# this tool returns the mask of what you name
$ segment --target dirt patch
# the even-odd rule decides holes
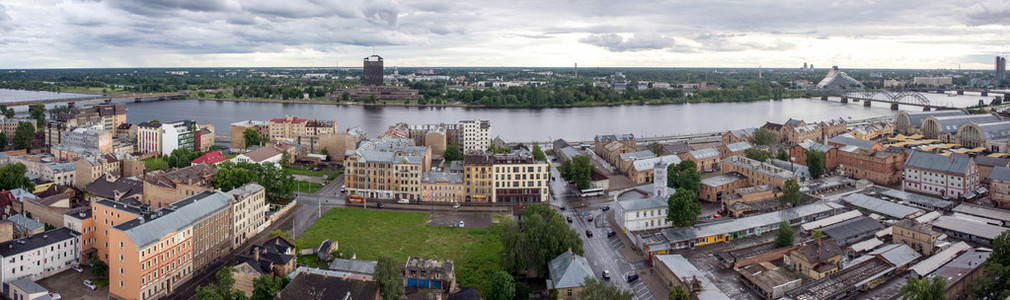
[[[453,213],[435,213],[430,216],[427,223],[433,226],[445,226],[454,227],[458,226],[461,221],[464,223],[464,227],[482,227],[486,228],[491,226],[494,221],[492,217],[485,215],[476,215]]]

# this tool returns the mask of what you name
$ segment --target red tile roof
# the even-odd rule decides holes
[[[205,154],[199,157],[191,162],[193,164],[201,164],[199,163],[208,164],[216,164],[224,161],[227,159],[218,151],[214,151]]]

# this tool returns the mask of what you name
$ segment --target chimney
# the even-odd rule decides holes
[[[253,251],[254,253],[254,259],[255,261],[259,261],[260,259],[260,249],[257,248],[259,247],[254,247]]]

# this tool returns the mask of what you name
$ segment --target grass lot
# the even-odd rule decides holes
[[[333,179],[342,174],[343,170],[342,169],[334,170],[326,169],[318,171],[312,171],[303,169],[291,168],[286,169],[292,174],[295,175],[313,176],[320,177],[326,175],[329,179]]]
[[[296,187],[295,191],[299,191],[305,193],[315,193],[320,189],[324,186],[323,185],[319,183],[315,183],[300,181],[295,181],[296,185]]]
[[[222,154],[222,156],[229,160],[234,159],[239,154]]]
[[[425,224],[429,215],[424,213],[398,212],[371,209],[367,210],[341,208],[334,208],[329,211],[295,242],[299,248],[317,248],[324,239],[338,240],[340,253],[347,257],[356,254],[358,259],[375,260],[382,254],[390,255],[398,261],[404,261],[411,256],[446,259],[451,259],[457,262],[463,261],[469,251],[477,249],[476,244],[488,235],[489,230],[484,228],[435,227]],[[494,249],[493,245],[481,245],[481,249]],[[500,241],[496,247],[501,247]]]
[[[146,170],[149,171],[168,169],[168,164],[167,160],[163,157],[152,157],[143,160]]]

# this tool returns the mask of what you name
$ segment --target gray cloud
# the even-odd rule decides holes
[[[1010,15],[1010,1],[1004,0],[990,0],[979,3],[976,3],[965,9],[966,23],[970,25],[1009,24],[1008,15]]]
[[[654,50],[662,49],[670,47],[675,44],[675,39],[652,33],[636,33],[627,39],[618,34],[610,33],[608,34],[593,34],[579,40],[579,42],[588,44],[604,48],[610,51],[619,52],[631,51]]]
[[[8,31],[12,29],[14,24],[13,23],[10,16],[6,13],[6,9],[4,5],[0,3],[0,31]]]

